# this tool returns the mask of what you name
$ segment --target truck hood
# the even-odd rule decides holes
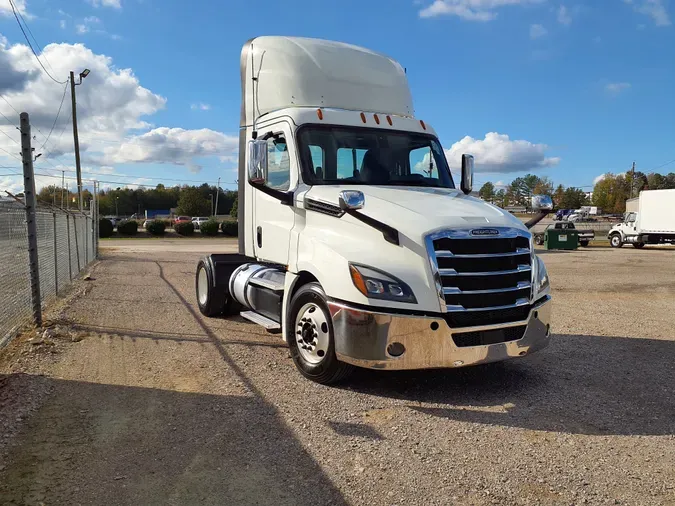
[[[361,212],[397,229],[402,233],[410,237],[417,237],[431,231],[446,228],[461,228],[487,226],[499,226],[519,228],[525,230],[524,224],[510,213],[476,198],[470,197],[457,190],[442,188],[416,187],[400,187],[361,185],[346,185],[342,186],[313,186],[304,197],[339,205],[339,193],[343,190],[358,190],[364,193],[365,204]]]

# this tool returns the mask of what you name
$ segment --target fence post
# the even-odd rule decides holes
[[[85,266],[88,265],[89,261],[89,253],[88,249],[89,241],[89,232],[88,228],[89,223],[88,218],[85,214],[84,219],[84,250],[85,262]]]
[[[68,254],[69,274],[69,278],[71,282],[73,278],[72,269],[72,254],[71,249],[70,226],[70,214],[66,214],[67,227],[68,247]]]
[[[55,284],[55,292],[57,296],[59,292],[58,275],[58,261],[57,238],[57,219],[55,211],[53,214],[53,240],[54,262]]]
[[[24,182],[24,187],[26,218],[28,238],[28,247],[33,318],[35,325],[42,326],[41,300],[39,274],[36,215],[35,214],[36,201],[35,190],[35,185],[33,169],[33,153],[31,147],[31,141],[29,117],[28,113],[20,113],[21,142]]]
[[[77,262],[78,272],[78,276],[80,272],[81,271],[80,256],[78,240],[77,231],[78,225],[77,221],[77,217],[75,214],[73,217],[74,227],[75,245]]]

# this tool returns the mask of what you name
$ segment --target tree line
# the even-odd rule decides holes
[[[224,190],[205,183],[199,186],[181,186],[165,187],[162,183],[151,189],[141,188],[135,189],[119,187],[115,189],[101,189],[98,194],[98,202],[101,215],[130,216],[134,214],[144,215],[145,211],[163,211],[167,213],[174,208],[176,214],[192,216],[210,216],[214,214],[216,199],[218,204],[217,215],[230,215],[236,217],[237,211],[237,192]],[[38,201],[62,207],[77,208],[77,193],[72,192],[55,185],[51,185],[42,188],[37,197]],[[88,209],[92,198],[91,192],[85,188],[83,192],[84,209]]]
[[[675,189],[675,172],[664,175],[654,172],[647,174],[637,171],[635,173],[617,174],[606,173],[594,186],[591,199],[582,188],[555,186],[548,176],[541,177],[531,174],[516,178],[504,188],[497,189],[492,182],[487,182],[479,189],[479,196],[484,200],[503,208],[510,206],[515,206],[528,208],[530,204],[530,196],[537,194],[542,194],[552,196],[556,209],[576,209],[582,206],[591,205],[597,206],[607,213],[624,213],[626,200],[632,196],[637,196],[641,190],[656,189]]]

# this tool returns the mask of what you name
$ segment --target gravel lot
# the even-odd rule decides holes
[[[203,319],[195,307],[193,278],[198,252],[173,251],[170,244],[152,252],[106,250],[85,290],[60,316],[72,325],[57,329],[49,352],[34,343],[17,341],[10,347],[17,359],[0,366],[0,391],[15,391],[14,404],[30,402],[30,391],[48,392],[23,422],[6,459],[0,462],[0,504],[262,504],[279,505],[359,504],[469,504],[675,504],[675,249],[592,249],[575,252],[541,252],[548,265],[554,293],[554,342],[547,350],[523,359],[484,367],[456,370],[390,373],[361,370],[349,383],[333,388],[309,383],[297,373],[280,338],[242,320]]]

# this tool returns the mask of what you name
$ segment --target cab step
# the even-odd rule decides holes
[[[280,332],[281,328],[280,324],[264,316],[253,311],[243,311],[239,314],[243,318],[259,325],[271,332]]]

